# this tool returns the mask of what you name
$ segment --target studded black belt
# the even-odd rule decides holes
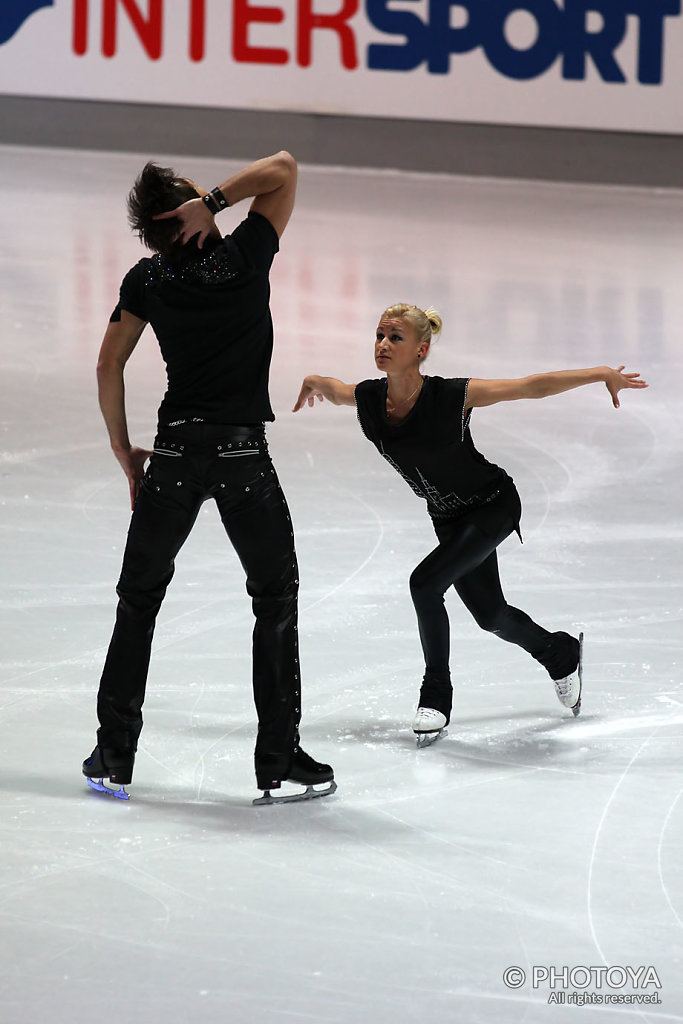
[[[159,428],[154,444],[154,451],[163,455],[180,455],[185,452],[214,450],[218,455],[225,456],[232,454],[254,454],[267,448],[264,424],[243,425],[223,424],[208,424],[203,422],[191,421],[172,426]]]

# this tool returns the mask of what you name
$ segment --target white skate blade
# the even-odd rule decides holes
[[[130,796],[126,791],[123,785],[117,791],[105,785],[102,778],[98,780],[92,778],[86,777],[87,785],[92,789],[97,792],[123,800],[129,800]]]
[[[270,790],[265,790],[263,796],[252,800],[252,806],[260,806],[276,804],[300,802],[331,795],[337,791],[337,785],[333,779],[325,789],[315,789],[313,785],[309,785],[304,792],[289,794],[278,796],[272,796]]]
[[[578,700],[572,709],[574,717],[576,717],[581,713],[582,695],[583,665],[583,640],[584,636],[583,632],[580,632],[579,637],[579,646],[580,644],[578,672],[579,680],[579,695]]]
[[[427,733],[415,733],[417,740],[417,749],[422,749],[432,745],[441,738],[445,738],[448,734],[448,730],[445,728],[440,730]]]

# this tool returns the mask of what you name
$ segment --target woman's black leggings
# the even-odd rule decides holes
[[[435,528],[440,543],[414,570],[410,579],[410,589],[417,615],[419,630],[426,666],[426,678],[445,684],[449,681],[450,630],[443,596],[451,585],[481,628],[523,648],[545,667],[553,679],[562,678],[575,670],[578,656],[578,641],[563,632],[551,633],[536,623],[524,612],[507,604],[503,593],[499,576],[496,548],[516,528],[507,510],[501,509],[500,525],[496,524],[489,505],[486,510],[486,529],[478,526],[476,510],[459,520],[437,524]]]

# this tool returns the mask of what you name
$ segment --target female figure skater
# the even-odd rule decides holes
[[[419,368],[429,352],[432,337],[440,332],[443,323],[437,312],[401,303],[388,307],[380,318],[375,341],[375,363],[386,379],[366,380],[355,386],[332,378],[313,375],[305,377],[293,412],[324,398],[336,405],[356,405],[358,418],[365,435],[419,496],[424,497],[439,543],[412,573],[410,584],[425,662],[425,672],[413,725],[420,747],[434,741],[451,720],[452,692],[449,667],[449,624],[444,602],[445,591],[452,585],[480,627],[522,647],[548,671],[560,702],[578,716],[581,706],[583,633],[577,638],[565,632],[549,632],[520,610],[506,604],[498,573],[496,549],[513,530],[519,534],[521,504],[515,485],[507,472],[486,460],[474,447],[470,431],[472,409],[506,401],[552,396],[590,383],[604,382],[617,409],[619,390],[647,388],[639,374],[605,366],[536,374],[518,379],[450,379],[422,375]]]

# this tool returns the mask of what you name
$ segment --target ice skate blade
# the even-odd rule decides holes
[[[130,796],[122,785],[118,790],[112,789],[105,785],[104,784],[103,779],[97,780],[92,778],[86,777],[86,781],[88,786],[95,791],[107,795],[123,800],[129,800]]]
[[[441,738],[445,738],[448,734],[447,728],[443,729],[435,732],[427,733],[416,733],[417,743],[417,749],[422,749],[432,745]]]
[[[583,657],[584,633],[580,631],[579,638],[579,662],[578,666],[579,684],[579,694],[578,701],[572,709],[572,711],[575,718],[581,713],[583,678]]]
[[[335,782],[331,781],[326,789],[320,790],[315,789],[313,785],[309,785],[303,793],[298,793],[279,796],[272,796],[270,790],[265,790],[263,796],[252,801],[252,806],[257,806],[286,803],[300,802],[330,795],[336,792],[337,786]]]
[[[584,636],[583,632],[580,632],[579,637],[579,661],[578,666],[579,688],[579,694],[577,702],[571,709],[574,717],[578,717],[581,711],[582,701],[583,669],[583,646]]]

